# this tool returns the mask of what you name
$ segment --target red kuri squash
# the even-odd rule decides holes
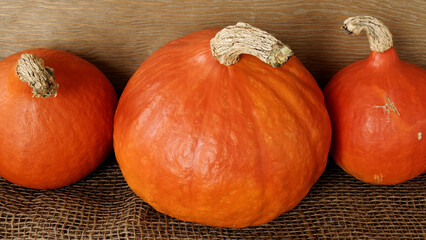
[[[53,49],[33,49],[11,55],[0,62],[0,139],[0,176],[16,184],[30,188],[45,189],[62,187],[73,183],[83,178],[95,169],[106,157],[112,149],[113,120],[114,112],[117,102],[117,96],[110,82],[96,67],[73,54]]]
[[[426,71],[422,68],[413,64],[400,60],[393,46],[392,36],[388,28],[380,21],[372,17],[350,17],[343,23],[343,28],[349,35],[358,35],[362,30],[366,31],[370,44],[371,52],[368,58],[354,63],[344,68],[334,76],[326,87],[324,93],[333,128],[333,139],[331,153],[338,165],[348,173],[365,182],[377,184],[395,184],[403,182],[418,176],[426,171],[426,143],[424,137],[426,130]]]
[[[293,55],[290,49],[268,33],[243,23],[220,30],[206,30],[197,32],[170,42],[158,50],[144,62],[129,81],[120,99],[115,117],[114,146],[119,165],[128,184],[139,196],[159,211],[182,220],[217,226],[238,228],[262,224],[295,207],[305,196],[324,170],[331,141],[331,126],[322,93],[313,77],[297,58]]]

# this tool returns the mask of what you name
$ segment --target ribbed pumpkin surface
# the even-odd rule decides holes
[[[239,62],[229,67],[222,65],[211,55],[209,41],[215,36],[217,29],[197,32],[169,43],[160,49],[144,62],[130,80],[121,97],[115,117],[114,145],[118,162],[125,178],[131,188],[141,197],[159,211],[180,219],[214,226],[239,227],[262,224],[295,207],[303,198],[325,169],[331,138],[331,127],[322,94],[314,79],[297,58],[293,56],[282,68],[274,68],[249,55],[242,55]]]

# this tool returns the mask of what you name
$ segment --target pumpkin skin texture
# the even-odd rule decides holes
[[[331,154],[337,164],[345,171],[358,179],[368,183],[389,185],[404,182],[420,175],[426,171],[426,145],[424,137],[426,130],[426,71],[422,68],[413,64],[400,60],[394,48],[392,47],[383,52],[372,51],[367,59],[357,61],[344,68],[333,77],[325,88],[324,93],[333,128],[333,136]]]
[[[143,63],[129,81],[120,99],[115,116],[114,131],[114,148],[120,168],[128,184],[134,192],[158,211],[179,219],[214,226],[237,228],[263,224],[292,209],[303,199],[325,169],[331,138],[331,125],[325,106],[322,93],[314,79],[294,55],[282,68],[274,68],[250,55],[241,55],[239,63],[229,66],[221,65],[212,55],[209,42],[219,30],[203,30],[172,41],[158,50]]]
[[[11,55],[0,62],[0,88],[2,93],[0,97],[0,176],[11,182],[28,188],[45,189],[51,189],[69,185],[83,178],[97,168],[112,150],[113,118],[117,100],[117,96],[113,87],[106,77],[94,66],[76,55],[63,51],[51,49],[33,49]],[[32,54],[44,60],[46,66],[54,69],[56,82],[60,85],[56,97],[39,98],[32,97],[31,89],[26,82],[21,81],[17,75],[16,69],[18,58],[25,53]]]

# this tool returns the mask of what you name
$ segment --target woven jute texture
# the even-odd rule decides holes
[[[304,200],[293,210],[283,214],[275,220],[260,226],[241,229],[233,229],[210,227],[198,224],[183,222],[167,216],[156,211],[133,193],[126,183],[112,154],[96,171],[78,183],[55,190],[34,190],[22,188],[0,178],[0,239],[426,239],[426,201],[425,174],[405,183],[393,186],[377,186],[363,183],[349,176],[330,161],[325,172]]]

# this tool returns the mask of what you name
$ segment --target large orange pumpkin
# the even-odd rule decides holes
[[[91,172],[105,159],[112,149],[113,118],[117,100],[117,96],[110,82],[96,67],[73,54],[62,51],[50,49],[33,49],[11,55],[0,62],[0,176],[16,184],[30,188],[45,189],[62,187],[73,183],[83,178]]]
[[[422,68],[413,64],[400,60],[392,44],[392,35],[382,22],[372,17],[355,17],[345,20],[343,27],[349,34],[358,35],[364,28],[367,32],[372,51],[367,59],[358,61],[344,68],[334,76],[324,90],[327,107],[332,121],[333,131],[332,155],[338,165],[342,167],[346,172],[363,181],[376,184],[395,184],[403,182],[418,176],[426,171],[426,143],[424,137],[426,130],[426,71]]]
[[[293,56],[285,63],[292,54],[289,48],[265,32],[246,24],[241,23],[221,30],[207,30],[196,32],[168,43],[157,51],[144,62],[129,81],[120,99],[115,117],[114,146],[119,165],[127,182],[134,192],[159,211],[179,219],[214,226],[238,228],[262,224],[293,208],[302,200],[325,169],[331,138],[331,126],[321,91],[313,77],[297,58]],[[238,63],[239,53],[250,53],[277,67],[273,67],[250,55],[242,55]],[[231,66],[222,65],[211,53],[223,62]]]

